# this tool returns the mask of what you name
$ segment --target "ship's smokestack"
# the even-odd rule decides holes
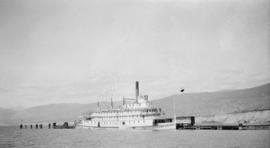
[[[139,82],[137,80],[136,83],[135,90],[136,102],[138,102],[139,90]]]

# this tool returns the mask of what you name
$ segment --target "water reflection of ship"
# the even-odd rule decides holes
[[[136,128],[143,129],[176,129],[176,122],[174,122],[175,119],[169,118],[165,118],[164,113],[160,108],[154,107],[148,99],[148,95],[139,95],[139,83],[140,82],[136,81],[135,90],[135,98],[123,98],[123,105],[118,108],[114,108],[112,100],[111,101],[111,109],[101,109],[99,102],[98,105],[99,110],[97,112],[93,112],[88,115],[84,116],[76,125],[77,128],[129,128],[138,129]],[[131,103],[127,103],[127,101],[132,101]]]

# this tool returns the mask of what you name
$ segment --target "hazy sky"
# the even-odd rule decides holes
[[[214,91],[226,89],[234,89],[251,87],[270,82],[270,0],[264,0],[118,0],[41,0],[0,0],[0,107],[30,106],[54,103],[68,103],[72,102],[85,103],[95,102],[99,100],[108,100],[111,96],[116,100],[120,100],[122,96],[134,97],[134,84],[136,80],[140,80],[140,87],[143,94],[149,94],[149,99],[151,100],[178,93],[179,89],[183,87],[189,92]]]

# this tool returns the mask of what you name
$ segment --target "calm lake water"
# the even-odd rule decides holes
[[[93,130],[81,129],[23,129],[21,130],[16,127],[0,127],[0,148],[13,147],[24,148],[29,147],[38,148],[74,148],[72,147],[84,148],[88,147],[95,148],[145,148],[153,147],[162,148],[203,148],[256,148],[270,148],[270,130],[256,130],[236,131],[214,130],[189,130],[167,131],[126,130],[108,129]]]

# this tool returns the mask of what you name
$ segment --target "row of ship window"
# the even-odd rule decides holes
[[[145,121],[144,120],[140,121],[141,120],[137,120],[133,121],[125,121],[124,123],[130,124],[134,123],[132,124],[139,123],[145,123]],[[99,124],[112,124],[112,122],[106,121],[108,122],[104,121],[100,122],[100,121],[92,121],[92,123],[97,124],[99,122],[101,123]]]
[[[157,111],[161,112],[161,108],[156,109],[158,108],[153,108],[155,109],[151,109],[137,110],[130,110],[116,111],[102,111],[97,113],[97,114],[110,113],[116,113],[131,112],[159,112]]]
[[[154,113],[158,113],[156,112],[123,112],[119,113],[96,113],[94,114],[101,115],[110,115],[123,114],[145,114]]]
[[[110,115],[102,116],[91,116],[94,118],[117,118],[132,117],[145,117],[150,116],[161,115],[158,113],[153,113],[153,114],[139,115],[129,115],[115,116],[108,116]]]

